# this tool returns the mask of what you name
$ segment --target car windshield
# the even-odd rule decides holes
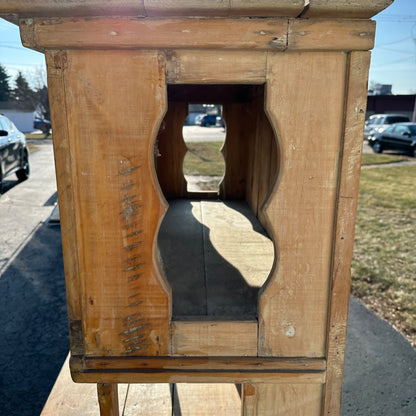
[[[1,117],[0,118],[0,130],[4,130],[8,132],[9,131],[9,127],[7,122],[5,118]]]
[[[402,116],[389,116],[391,117],[386,117],[386,119],[385,123],[387,124],[391,124],[400,122],[404,122],[408,121],[408,117]]]
[[[412,136],[416,135],[416,125],[409,125],[411,126],[406,126],[408,127],[410,131]]]

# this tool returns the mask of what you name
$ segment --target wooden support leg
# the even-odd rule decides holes
[[[100,416],[119,416],[118,392],[118,388],[117,384],[99,383],[97,386],[98,397],[100,409]]]

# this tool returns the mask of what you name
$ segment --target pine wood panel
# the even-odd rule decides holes
[[[167,384],[132,384],[128,385],[127,395],[122,416],[172,416],[172,408],[171,385]]]
[[[146,372],[140,373],[130,369],[123,372],[108,372],[102,371],[83,373],[72,373],[73,379],[79,383],[183,383],[264,383],[287,384],[323,384],[325,381],[325,373],[319,372],[314,373],[288,372],[237,371],[215,371],[197,372],[193,371],[187,372],[180,371]]]
[[[241,356],[227,357],[209,357],[205,356],[191,357],[130,357],[87,357],[83,360],[76,358],[72,358],[71,362],[75,362],[75,366],[80,365],[87,370],[98,370],[102,369],[115,370],[123,370],[134,369],[138,371],[145,370],[150,370],[155,371],[180,369],[183,371],[208,371],[212,369],[216,370],[227,371],[243,370],[248,371],[306,372],[325,372],[326,368],[326,363],[325,359],[287,358],[257,357],[245,357]]]
[[[18,13],[20,17],[47,16],[55,17],[59,16],[116,15],[121,15],[146,16],[146,12],[144,8],[143,0],[113,0],[110,2],[104,2],[101,0],[62,0],[58,2],[55,0],[2,0],[0,4],[0,13]]]
[[[349,58],[348,67],[345,120],[343,129],[342,158],[340,169],[340,177],[337,201],[337,207],[334,238],[334,251],[332,268],[327,347],[326,355],[328,360],[328,377],[325,395],[324,414],[336,414],[340,413],[343,366],[346,337],[350,287],[350,266],[353,253],[355,223],[358,197],[359,179],[361,164],[363,131],[366,111],[366,98],[368,71],[370,63],[370,52],[352,52]]]
[[[225,165],[225,173],[222,181],[220,184],[220,193],[221,199],[245,199],[247,184],[247,161],[249,149],[249,144],[253,138],[254,115],[251,111],[247,103],[228,103],[223,106],[223,116],[226,123],[226,138],[221,151],[224,157]]]
[[[254,1],[240,0],[230,0],[231,15],[258,16],[291,16],[296,17],[301,13],[304,7],[304,0],[286,0],[282,1],[270,0],[258,0]]]
[[[228,83],[251,84],[263,84],[266,80],[266,70],[267,52],[261,51],[252,51],[248,52],[235,50],[231,51],[217,50],[213,51],[209,50],[174,50],[166,54],[167,64],[166,63],[167,78],[167,82],[171,83],[186,84],[196,84],[217,83],[224,84]]]
[[[272,188],[277,172],[279,165],[279,153],[277,147],[277,140],[268,118],[265,112],[264,105],[265,100],[264,96],[263,89],[258,88],[258,92],[255,97],[248,110],[254,115],[255,120],[251,120],[254,137],[250,142],[250,146],[247,150],[248,155],[247,170],[247,177],[246,198],[252,209],[263,225],[265,224],[265,219],[261,208],[268,196]]]
[[[186,181],[183,172],[183,163],[187,148],[184,142],[182,134],[182,130],[188,111],[186,103],[170,102],[168,105],[168,110],[163,121],[157,137],[156,149],[155,150],[158,181],[163,193],[166,198],[175,197],[185,197],[187,188]]]
[[[173,321],[171,327],[171,354],[175,356],[181,355],[186,356],[257,356],[257,322],[217,322],[213,321],[199,322]]]
[[[275,18],[270,21],[263,19],[202,19],[198,18],[186,19],[137,19],[119,18],[115,19],[103,18],[76,18],[46,19],[36,18],[31,22],[22,22],[22,24],[34,24],[34,37],[22,40],[25,46],[52,48],[64,45],[69,48],[130,48],[134,47],[151,48],[177,48],[220,49],[281,50],[285,49],[287,44],[287,18]]]
[[[259,106],[256,112],[258,116],[257,125],[258,125],[257,132],[258,138],[257,142],[256,157],[258,160],[257,168],[258,167],[257,177],[258,185],[258,194],[257,215],[262,224],[265,224],[265,219],[263,215],[262,207],[268,196],[271,191],[271,185],[274,181],[275,176],[277,172],[276,170],[279,163],[275,136],[264,110],[264,102],[259,100],[258,104]],[[272,161],[272,156],[275,159]]]
[[[204,0],[204,2],[192,0],[143,0],[145,9],[148,16],[153,16],[157,17],[164,16],[221,16],[223,17],[229,15],[230,11],[230,7],[229,2],[219,2],[216,0]]]
[[[155,240],[160,220],[166,209],[155,180],[153,143],[164,112],[166,95],[163,69],[159,65],[157,53],[151,52],[96,51],[78,52],[68,52],[64,78],[64,89],[66,93],[69,138],[75,165],[71,179],[75,190],[75,206],[64,206],[63,210],[75,210],[80,276],[82,291],[82,310],[85,351],[87,355],[119,355],[134,353],[142,355],[167,354],[170,310],[169,290],[155,261]]]
[[[358,1],[342,0],[309,0],[309,7],[304,15],[308,17],[318,17],[323,18],[336,15],[351,18],[369,18],[378,13],[391,4],[394,0],[362,0]]]
[[[100,0],[71,0],[56,2],[56,0],[34,0],[30,2],[26,0],[2,0],[0,7],[0,13],[18,13],[25,16],[56,16],[109,15],[154,16],[158,17],[165,16],[187,16],[191,15],[202,16],[291,16],[295,17],[305,11],[304,15],[314,17],[336,17],[340,16],[352,18],[370,18],[391,4],[393,0],[362,0],[355,2],[348,0],[311,0],[307,2],[308,9],[304,0],[263,0],[254,2],[249,0],[231,0],[227,2],[219,2],[215,0],[204,0],[203,2],[194,0],[112,0],[110,4],[104,3]]]
[[[268,19],[249,19],[245,18],[233,19],[202,19],[198,18],[180,19],[142,19],[120,18],[115,19],[103,18],[61,18],[57,19],[36,18],[21,21],[23,45],[32,48],[55,49],[61,47],[81,49],[90,48],[98,49],[131,48],[160,48],[234,50],[239,49],[263,51],[304,50],[367,50],[372,48],[375,28],[374,22],[366,20],[338,20],[318,21],[320,20],[274,18]]]
[[[267,87],[267,112],[280,142],[281,158],[280,174],[272,194],[265,207],[268,232],[277,246],[277,264],[260,296],[259,327],[259,355],[296,356],[321,357],[325,355],[327,310],[335,203],[338,176],[337,176],[343,109],[346,57],[343,53],[287,53],[269,57],[270,78]]]
[[[190,416],[205,416],[212,415],[241,416],[241,400],[236,387],[234,384],[175,384],[174,409],[173,415]]]
[[[259,384],[255,385],[243,385],[243,408],[242,415],[247,416],[322,416],[322,407],[323,389],[322,385],[316,384],[303,385],[297,384],[278,385],[272,384]]]
[[[375,28],[375,22],[367,20],[332,20],[310,19],[290,19],[288,31],[288,50],[367,50],[373,48],[374,44]]]
[[[258,124],[260,116],[257,114],[258,110],[264,108],[264,97],[258,96],[253,99],[250,110],[254,114],[253,133],[254,138],[250,140],[250,147],[248,153],[247,180],[246,199],[256,216],[258,216],[258,211],[260,203],[259,200],[259,173],[261,169],[261,160],[258,156],[258,149],[261,147],[259,131],[260,128]]]
[[[68,122],[66,112],[67,108],[63,76],[63,72],[66,65],[66,54],[58,51],[46,54],[46,60],[48,71],[48,84],[52,123],[54,127],[54,138],[53,142],[58,196],[61,205],[60,214],[60,223],[61,227],[67,301],[71,346],[72,354],[83,354],[82,323],[81,325],[82,313],[81,305],[82,291],[80,280],[79,261],[77,246],[78,236],[76,232],[77,222],[74,209],[76,199],[75,190],[76,185],[73,180],[75,173],[75,160],[73,151],[68,135]]]
[[[90,15],[97,16],[110,15],[153,16],[157,17],[168,16],[228,16],[232,15],[257,16],[298,16],[304,8],[304,0],[264,0],[253,2],[249,0],[232,0],[228,1],[208,0],[201,1],[195,0],[113,0],[109,3],[104,3],[100,0],[82,0],[60,1],[57,5],[56,0],[36,0],[29,2],[25,0],[3,0],[0,5],[0,13],[19,13],[32,16],[73,16]]]

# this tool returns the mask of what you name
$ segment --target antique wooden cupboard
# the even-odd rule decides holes
[[[97,383],[102,415],[117,414],[117,382],[221,382],[242,384],[242,415],[339,415],[353,242],[366,100],[368,69],[375,27],[369,18],[390,4],[392,0],[295,0],[261,1],[133,0],[1,1],[0,14],[19,24],[24,45],[46,53],[64,256],[71,346],[71,370],[74,381]],[[168,207],[167,198],[212,198],[212,194],[188,192],[181,168],[186,151],[181,132],[188,102],[215,102],[223,105],[228,130],[224,150],[226,170],[217,199],[246,201],[274,244],[274,265],[267,280],[258,293],[254,316],[203,315],[178,317],[172,314],[172,290],[161,265],[157,236]]]

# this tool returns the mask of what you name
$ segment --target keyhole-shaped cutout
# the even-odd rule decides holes
[[[205,317],[223,320],[249,320],[257,318],[257,300],[259,291],[267,279],[275,261],[275,247],[262,225],[264,218],[262,207],[275,181],[279,164],[279,155],[275,134],[264,111],[264,86],[236,85],[206,86],[173,85],[168,88],[169,102],[165,130],[159,134],[160,154],[157,164],[159,182],[169,204],[169,209],[161,225],[158,237],[161,264],[172,290],[173,319],[201,319]],[[225,175],[213,193],[200,188],[200,192],[192,192],[192,188],[187,188],[184,176],[190,173],[186,156],[187,152],[201,161],[204,157],[194,155],[194,143],[204,143],[203,136],[215,135],[214,130],[222,127],[183,126],[188,113],[188,102],[208,102],[203,97],[213,97],[214,93],[218,96],[211,101],[222,104],[226,123],[225,142],[221,149],[225,166]],[[176,176],[176,186],[170,186],[172,176]],[[187,135],[193,128],[195,137]],[[198,142],[195,138],[199,134],[203,139]]]
[[[187,152],[184,157],[183,170],[187,185],[187,191],[192,193],[199,192],[219,192],[219,186],[225,172],[225,163],[223,155],[221,152],[226,136],[226,131],[224,119],[221,114],[222,112],[222,106],[213,104],[190,104],[188,107],[188,115],[182,130],[182,134],[187,148]]]

